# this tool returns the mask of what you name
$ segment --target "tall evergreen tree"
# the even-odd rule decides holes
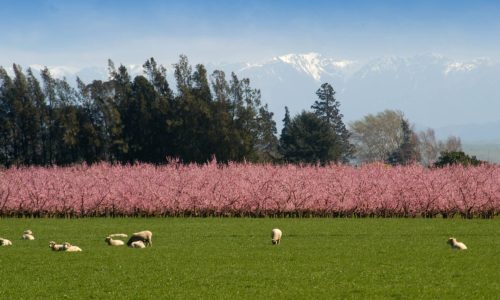
[[[46,67],[41,71],[41,75],[43,84],[43,92],[45,96],[45,101],[47,105],[46,116],[46,142],[47,148],[46,154],[47,156],[45,160],[48,165],[56,164],[56,149],[55,151],[56,143],[54,140],[55,119],[56,97],[56,81],[50,73],[49,69]]]
[[[176,116],[179,120],[174,124],[178,125],[174,129],[176,133],[174,137],[178,155],[188,162],[204,162],[205,156],[200,146],[200,140],[202,133],[200,129],[202,125],[200,117],[204,110],[198,106],[202,103],[195,96],[192,82],[194,77],[192,71],[192,69],[186,56],[181,55],[178,63],[174,65],[174,72],[177,83],[178,93],[176,99]],[[199,87],[201,83],[198,81],[197,86]]]
[[[104,143],[103,139],[104,129],[100,123],[101,113],[97,104],[96,104],[91,96],[91,85],[85,85],[81,79],[77,77],[78,94],[80,106],[78,110],[79,129],[78,140],[80,156],[89,164],[101,161],[106,159],[103,145]]]
[[[319,99],[311,107],[316,115],[322,118],[334,131],[337,136],[337,145],[341,154],[340,161],[347,162],[353,157],[354,151],[354,146],[349,142],[350,134],[342,120],[343,116],[340,112],[339,108],[340,104],[335,98],[335,92],[332,86],[327,83],[323,83],[316,93]]]
[[[283,158],[286,162],[295,163],[316,163],[325,164],[329,162],[334,161],[340,156],[339,150],[335,146],[337,137],[327,124],[325,120],[310,112],[303,112],[292,119],[287,127],[287,135],[286,139],[282,139],[281,147]]]
[[[263,106],[259,107],[257,118],[257,131],[256,148],[257,160],[265,162],[277,161],[280,157],[278,149],[279,142],[276,136],[277,131],[276,127],[276,123],[273,119],[273,113],[269,111],[267,104]]]
[[[229,83],[223,71],[215,71],[209,81],[205,67],[200,64],[192,69],[186,56],[181,55],[179,63],[173,66],[177,85],[175,97],[166,79],[166,69],[151,58],[144,63],[144,76],[139,75],[132,79],[126,67],[121,64],[117,69],[112,61],[108,60],[109,80],[103,81],[96,80],[87,85],[78,78],[76,90],[66,80],[54,78],[47,67],[41,71],[41,85],[30,69],[24,74],[20,66],[14,65],[14,79],[10,78],[4,69],[0,67],[0,165],[25,164],[62,165],[85,161],[91,163],[102,161],[129,163],[139,161],[144,162],[163,163],[167,156],[179,157],[186,162],[205,162],[215,155],[219,161],[275,161],[277,144],[275,124],[267,105],[262,105],[260,91],[251,87],[249,79],[239,79],[233,72]]]
[[[125,115],[128,119],[124,119],[124,131],[127,138],[128,146],[127,161],[132,162],[136,160],[146,162],[154,162],[153,151],[154,140],[153,123],[153,106],[156,95],[153,85],[143,76],[136,76],[132,86],[132,93]]]
[[[283,125],[281,133],[279,140],[279,152],[284,156],[285,153],[289,152],[288,146],[291,145],[290,131],[291,121],[289,110],[287,106],[285,106],[285,115],[282,121]]]
[[[236,132],[236,139],[233,145],[237,152],[237,160],[256,160],[254,148],[257,138],[257,122],[256,124],[257,111],[256,107],[260,106],[260,91],[250,87],[250,80],[245,78],[240,81],[234,72],[231,76],[230,86],[232,102],[232,112],[233,120]]]
[[[13,140],[14,124],[13,122],[11,105],[14,97],[14,86],[12,80],[3,67],[0,67],[0,162],[2,165],[9,166],[14,163],[15,158],[13,146]]]
[[[173,93],[167,80],[166,68],[161,65],[158,66],[154,58],[150,58],[143,66],[145,72],[150,82],[156,91],[152,105],[152,113],[151,130],[153,135],[152,144],[150,151],[152,162],[157,163],[165,162],[165,157],[175,156],[175,150],[173,130],[175,119],[174,109],[175,105]]]
[[[35,111],[32,117],[36,124],[36,132],[34,138],[34,149],[33,164],[42,165],[46,165],[46,157],[47,127],[47,109],[45,101],[45,96],[43,93],[39,80],[35,76],[30,67],[27,71],[27,76],[28,88],[29,96],[34,107]]]
[[[192,68],[189,63],[187,56],[183,55],[180,55],[178,63],[174,65],[174,74],[177,84],[177,88],[178,92],[182,97],[186,93],[190,92],[192,88],[192,82],[191,84],[192,76]]]
[[[113,95],[111,103],[109,103],[109,116],[112,123],[111,148],[112,156],[117,158],[120,162],[126,162],[130,161],[129,155],[128,157],[130,136],[124,128],[130,128],[134,116],[130,115],[131,111],[130,110],[132,99],[132,84],[130,76],[126,67],[122,65],[116,70],[113,62],[109,59],[108,66],[109,64],[110,77],[113,88]]]
[[[155,58],[151,58],[143,64],[144,71],[147,77],[150,82],[154,87],[157,93],[166,100],[171,101],[173,100],[173,93],[168,83],[167,78],[167,72],[166,68],[162,65],[158,65],[154,59]]]
[[[56,94],[57,98],[55,110],[55,118],[54,139],[56,142],[56,163],[64,165],[82,161],[82,159],[79,155],[78,137],[80,128],[79,127],[77,101],[76,92],[68,83],[65,79],[62,80],[56,79]]]
[[[123,143],[121,115],[120,114],[118,108],[113,99],[114,85],[112,81],[104,82],[97,80],[85,87],[90,98],[90,108],[92,111],[92,121],[99,137],[100,142],[101,141],[99,153],[103,153],[100,155],[105,161],[114,162],[118,160],[117,153]]]
[[[217,70],[212,73],[211,81],[214,98],[211,107],[212,122],[208,133],[213,144],[212,145],[211,153],[215,155],[218,161],[227,162],[231,160],[236,160],[236,156],[233,148],[229,146],[234,139],[236,134],[231,113],[232,109],[232,106],[230,98],[230,88],[223,71]]]

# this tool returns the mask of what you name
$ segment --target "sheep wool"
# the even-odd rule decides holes
[[[467,248],[465,244],[461,242],[459,242],[454,238],[450,237],[447,242],[452,248],[452,249],[461,250],[467,250]]]
[[[110,246],[121,246],[125,244],[124,241],[120,240],[115,240],[113,239],[109,236],[105,238],[105,242]]]
[[[35,240],[35,237],[31,234],[26,234],[26,233],[22,235],[22,239],[25,240]]]
[[[279,229],[276,228],[272,230],[272,235],[271,233],[272,240],[272,244],[275,245],[280,243],[282,235],[282,231]]]
[[[127,234],[121,233],[114,233],[116,234],[111,234],[108,236],[112,238],[116,237],[127,238],[128,236]]]
[[[129,247],[134,248],[145,248],[146,246],[143,241],[139,240],[132,242],[129,246]]]
[[[0,238],[0,246],[12,246],[12,242],[10,240],[2,238]]]
[[[148,245],[152,247],[152,232],[147,230],[139,232],[135,233],[134,232],[128,241],[126,245],[131,246],[132,243],[136,241],[141,241],[146,245],[144,246],[148,246]]]
[[[53,252],[54,251],[63,251],[64,249],[64,245],[62,244],[56,244],[56,242],[54,241],[50,241],[49,244],[49,248],[51,248]]]
[[[66,252],[80,252],[83,250],[77,246],[71,245],[70,243],[66,242],[64,243],[63,244],[63,250]]]

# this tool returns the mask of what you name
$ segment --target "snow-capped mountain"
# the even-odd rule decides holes
[[[331,58],[315,53],[281,55],[261,62],[218,64],[205,63],[209,73],[216,69],[222,69],[229,75],[233,70],[240,77],[250,77],[252,87],[261,89],[263,102],[268,103],[270,108],[275,114],[275,119],[280,130],[284,112],[284,106],[288,106],[292,115],[310,107],[317,98],[315,93],[322,83],[329,82],[337,92],[336,96],[341,105],[340,109],[347,123],[361,118],[368,114],[373,114],[388,109],[398,109],[403,111],[410,121],[417,124],[421,128],[430,127],[436,129],[439,136],[439,128],[443,127],[442,132],[452,132],[469,141],[490,136],[493,140],[500,138],[500,129],[490,124],[500,124],[500,88],[500,64],[486,58],[480,58],[463,61],[450,58],[441,55],[429,54],[406,57],[389,56],[362,62],[345,58]],[[78,69],[69,67],[59,66],[49,68],[55,77],[66,77],[70,83],[78,76],[86,83],[96,79],[108,79],[107,66]],[[459,130],[459,128],[466,128],[468,124],[485,125],[481,135],[473,135],[475,131]],[[130,75],[134,76],[142,73],[142,65],[127,65]],[[172,74],[171,62],[162,62]],[[42,70],[42,66],[30,66],[36,70]],[[174,87],[173,77],[169,76],[170,84]]]
[[[288,106],[292,114],[308,109],[316,99],[315,92],[323,82],[329,82],[337,92],[336,96],[341,104],[341,110],[347,122],[359,119],[368,114],[373,114],[388,109],[401,109],[409,119],[423,128],[428,127],[435,128],[439,136],[439,128],[447,126],[443,132],[450,133],[450,126],[458,125],[455,134],[461,135],[462,139],[471,141],[480,138],[469,131],[457,129],[472,123],[481,124],[488,123],[480,139],[490,135],[492,139],[500,137],[500,127],[496,133],[492,131],[491,123],[499,124],[500,91],[497,87],[500,76],[500,64],[484,58],[462,61],[451,59],[440,55],[430,54],[407,57],[383,57],[361,63],[353,60],[325,58],[318,54],[312,53],[303,55],[291,54],[280,56],[266,62],[243,68],[239,72],[242,76],[250,78],[255,86],[261,88],[264,102],[269,102],[270,107],[275,113],[278,124],[283,117],[284,106]]]

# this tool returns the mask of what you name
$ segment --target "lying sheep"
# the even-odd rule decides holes
[[[83,250],[77,246],[71,245],[70,243],[66,242],[64,243],[63,244],[63,250],[66,252],[79,252]]]
[[[28,229],[29,230],[25,230],[23,233],[23,234],[32,235],[33,235],[33,232],[32,231]]]
[[[124,245],[124,242],[121,240],[115,240],[111,238],[113,237],[109,236],[105,238],[105,242],[108,243],[109,246],[120,246]]]
[[[127,243],[128,246],[131,246],[132,243],[136,241],[142,241],[146,246],[148,245],[152,247],[152,233],[153,232],[145,230],[147,231],[136,232],[138,233],[133,233]]]
[[[63,251],[64,249],[64,245],[62,244],[56,244],[56,242],[52,241],[50,241],[49,244],[49,248],[50,248],[54,251]]]
[[[139,240],[135,241],[131,243],[130,243],[129,247],[134,248],[145,248],[146,246],[143,241]]]
[[[112,238],[116,237],[120,237],[124,238],[128,237],[128,235],[123,233],[118,233],[114,234],[111,234],[108,236]]]
[[[272,230],[272,235],[271,233],[272,240],[272,245],[279,244],[282,236],[282,231],[279,229],[276,228]]]
[[[450,237],[447,242],[450,246],[451,244],[452,249],[462,250],[466,250],[467,248],[465,244],[461,242],[459,242],[454,238]]]
[[[26,234],[26,233],[22,235],[22,239],[25,240],[35,240],[35,237],[31,234]]]
[[[12,242],[10,240],[2,238],[0,238],[0,246],[12,246]]]

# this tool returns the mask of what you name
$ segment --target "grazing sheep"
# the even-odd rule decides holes
[[[125,244],[124,241],[120,240],[115,240],[113,239],[109,236],[105,238],[105,242],[108,243],[109,246],[121,246]]]
[[[136,241],[140,241],[144,242],[144,243],[147,247],[148,245],[152,247],[152,233],[153,232],[145,230],[147,231],[136,232],[138,233],[133,233],[127,243],[128,246],[131,246],[132,243]]]
[[[124,238],[128,237],[128,235],[123,233],[118,233],[114,234],[111,234],[108,236],[112,238],[116,237],[120,237]]]
[[[276,228],[272,230],[272,235],[271,233],[272,240],[272,244],[275,245],[280,243],[282,235],[282,231],[279,229]]]
[[[54,251],[63,251],[64,249],[64,245],[62,244],[56,244],[56,242],[52,241],[50,241],[49,244],[49,248],[50,248]]]
[[[466,250],[467,248],[465,244],[461,242],[459,242],[454,238],[450,237],[447,242],[450,246],[451,244],[452,249],[462,250]]]
[[[66,242],[64,243],[63,244],[63,250],[66,252],[79,252],[83,250],[77,246],[71,245],[70,243]]]
[[[33,235],[33,232],[32,231],[28,229],[29,230],[25,230],[23,233],[23,234],[32,235]]]
[[[12,246],[12,242],[10,240],[2,238],[0,238],[0,246]]]
[[[22,235],[22,239],[25,240],[35,240],[35,237],[31,234],[26,234],[26,233]]]
[[[145,248],[146,246],[143,241],[139,240],[132,242],[129,246],[129,247],[134,248]]]

